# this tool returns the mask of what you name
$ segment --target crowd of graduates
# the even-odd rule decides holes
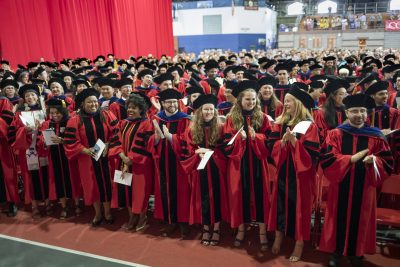
[[[317,191],[322,178],[329,181],[327,205],[319,249],[332,253],[329,266],[339,266],[340,256],[348,256],[353,266],[362,266],[362,255],[375,253],[375,245],[377,190],[387,177],[400,171],[400,110],[400,63],[396,55],[388,54],[381,58],[366,55],[346,57],[339,66],[335,55],[297,60],[280,57],[259,57],[251,53],[231,53],[215,59],[187,61],[182,57],[170,58],[164,55],[158,59],[151,56],[116,60],[113,55],[99,56],[91,62],[88,58],[66,59],[59,62],[30,62],[12,71],[9,62],[2,60],[0,110],[0,201],[9,203],[8,216],[15,216],[19,202],[32,205],[32,218],[53,213],[56,202],[61,204],[60,220],[81,213],[80,199],[96,211],[91,223],[93,227],[114,223],[112,208],[127,208],[128,220],[122,227],[127,230],[143,230],[150,196],[154,195],[154,217],[167,223],[163,232],[166,237],[179,229],[182,237],[187,236],[191,225],[202,224],[201,245],[216,246],[220,240],[220,222],[227,222],[236,232],[234,246],[241,247],[246,237],[246,224],[258,224],[260,250],[278,254],[284,237],[290,237],[296,241],[289,261],[295,262],[301,259],[304,242],[310,239],[311,219]],[[116,169],[124,175],[132,174],[131,186],[113,181]],[[274,242],[270,247],[266,234],[269,230],[275,232]],[[98,159],[99,139],[106,145]],[[204,168],[197,168],[202,161]],[[18,191],[22,185],[23,195]]]

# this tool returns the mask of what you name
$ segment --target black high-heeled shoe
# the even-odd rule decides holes
[[[10,203],[9,206],[9,208],[7,214],[8,217],[15,217],[17,215],[17,211],[18,211],[17,207],[14,203]]]
[[[267,237],[265,242],[261,242],[261,236],[265,236],[268,234],[266,233],[261,233],[259,234],[260,238],[260,250],[263,251],[267,251],[268,249],[268,240]]]
[[[202,245],[206,246],[210,245],[210,229],[207,229],[203,228],[202,233],[202,238],[200,242]],[[208,234],[208,238],[204,238],[204,234]]]
[[[243,239],[241,239],[237,238],[237,234],[235,238],[234,245],[235,247],[239,247],[242,246],[243,240],[244,242],[244,236]],[[238,230],[238,234],[240,232],[245,232],[245,230]]]
[[[217,246],[219,244],[220,238],[220,231],[219,229],[217,230],[213,230],[213,232],[212,237],[213,237],[215,233],[216,234],[218,235],[218,239],[215,239],[215,238],[211,238],[210,243],[209,242],[210,246]]]
[[[112,225],[114,222],[114,218],[112,217],[108,218],[109,219],[105,218],[104,219],[105,223],[108,225]]]
[[[92,223],[92,227],[96,227],[100,226],[103,220],[103,218],[100,218],[100,219],[96,221],[97,220],[93,220]]]

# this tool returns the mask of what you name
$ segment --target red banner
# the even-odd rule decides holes
[[[385,25],[385,31],[400,31],[400,20],[386,20]]]

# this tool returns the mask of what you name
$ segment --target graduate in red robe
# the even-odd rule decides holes
[[[67,91],[67,87],[64,81],[60,79],[56,78],[53,78],[49,80],[48,85],[51,91],[51,94],[48,94],[47,98],[48,100],[54,98],[59,99],[65,101],[68,106],[68,109],[70,113],[74,112],[75,108],[75,104],[74,100],[70,97],[66,96],[65,93]]]
[[[149,197],[152,191],[154,172],[154,164],[151,153],[147,150],[149,137],[154,134],[153,125],[150,120],[146,117],[147,109],[151,106],[151,102],[145,95],[138,93],[132,93],[126,100],[127,118],[120,122],[120,131],[123,153],[118,161],[116,165],[118,169],[124,172],[132,173],[132,182],[130,186],[123,185],[118,183],[113,184],[112,208],[128,208],[129,220],[122,228],[129,230],[137,230],[143,228],[146,221],[146,214]]]
[[[203,225],[203,231],[201,244],[206,246],[209,245],[215,246],[219,243],[220,235],[220,222],[229,220],[229,213],[226,183],[226,167],[227,159],[223,153],[222,148],[223,126],[219,123],[218,114],[216,109],[217,101],[217,96],[211,95],[201,95],[194,101],[193,105],[195,112],[190,125],[186,132],[187,152],[183,157],[182,166],[189,177],[191,193],[190,204],[190,212],[189,223],[193,224],[197,223]],[[205,168],[201,170],[196,169],[207,151],[214,151]]]
[[[187,104],[183,110],[182,111],[188,115],[192,115],[194,111],[193,104],[193,103],[200,95],[204,95],[204,91],[201,87],[191,86],[186,89],[187,99]]]
[[[149,148],[152,152],[155,163],[155,183],[154,187],[155,203],[154,217],[160,219],[169,224],[164,230],[165,237],[175,231],[178,223],[181,229],[181,234],[184,238],[188,233],[187,223],[189,219],[190,188],[188,179],[179,161],[185,147],[184,134],[190,122],[188,115],[178,110],[179,100],[182,96],[176,89],[166,89],[158,94],[163,110],[153,117],[159,125],[159,129],[155,128],[155,133],[149,140]],[[161,139],[162,133],[165,138]]]
[[[283,103],[285,94],[290,90],[291,86],[289,83],[289,73],[290,75],[292,69],[290,65],[286,63],[280,63],[276,65],[275,69],[274,69],[277,74],[278,84],[274,87],[274,92],[276,96],[281,103]]]
[[[271,130],[271,126],[266,114],[262,113],[257,95],[258,85],[255,81],[244,80],[240,82],[233,92],[233,96],[237,98],[237,101],[228,115],[224,127],[224,142],[226,146],[224,153],[228,156],[229,160],[228,165],[228,178],[227,182],[230,207],[230,223],[232,228],[238,228],[238,232],[235,239],[234,246],[241,246],[245,237],[245,223],[250,223],[254,222],[259,223],[260,247],[263,252],[267,249],[266,226],[270,209],[269,192],[270,176],[269,178],[267,158],[270,154],[267,144],[268,136]],[[228,142],[236,135],[232,145],[228,145]]]
[[[66,125],[69,119],[69,114],[66,102],[63,100],[52,98],[46,102],[48,108],[47,111],[47,116],[50,118],[41,124],[40,129],[42,133],[39,137],[38,142],[38,150],[39,154],[48,158],[49,196],[49,200],[60,200],[62,211],[60,215],[60,219],[64,219],[68,217],[67,199],[75,199],[75,210],[78,216],[80,212],[79,203],[79,197],[82,196],[80,182],[76,172],[70,172],[75,168],[67,158],[65,154],[63,143]],[[55,133],[56,137],[51,138],[54,145],[47,146],[42,132],[51,129]]]
[[[314,120],[318,127],[320,131],[321,138],[325,139],[329,130],[333,129],[344,122],[347,119],[342,100],[347,96],[347,90],[349,83],[344,80],[333,80],[325,87],[324,92],[328,95],[327,99],[322,108],[314,112]]]
[[[259,87],[260,85],[259,95],[261,106],[262,112],[263,112],[268,115],[273,119],[275,120],[278,116],[280,116],[283,111],[283,106],[276,96],[273,91],[276,84],[276,80],[273,76],[269,76],[267,77],[262,78],[258,81]]]
[[[317,125],[312,121],[312,116],[310,111],[314,105],[314,101],[308,93],[294,86],[285,97],[284,108],[284,112],[275,122],[269,141],[272,151],[272,157],[277,169],[277,175],[276,184],[273,188],[273,193],[269,224],[268,223],[269,230],[275,230],[276,235],[272,250],[274,254],[279,254],[282,241],[284,235],[293,238],[296,242],[295,247],[288,261],[294,262],[299,261],[301,257],[304,241],[309,240],[310,236],[310,227],[312,207],[316,180],[316,167],[320,149],[320,143],[318,129]],[[310,121],[310,125],[304,134],[292,132],[295,125],[302,121]]]
[[[0,203],[7,202],[9,203],[9,209],[7,215],[11,217],[16,216],[17,209],[15,204],[19,203],[18,186],[17,174],[14,154],[8,142],[8,130],[13,120],[14,115],[12,111],[13,107],[12,103],[4,96],[0,96]]]
[[[109,108],[112,113],[116,116],[118,121],[120,121],[126,119],[127,115],[125,101],[129,96],[132,91],[132,86],[133,82],[132,80],[127,78],[123,78],[123,79],[117,81],[115,86],[117,87],[115,88],[119,88],[121,96],[118,100],[110,104]]]
[[[236,87],[237,83],[238,82],[230,81],[226,81],[223,93],[223,95],[226,100],[227,101],[219,102],[219,103],[217,107],[219,115],[224,116],[226,116],[230,111],[232,107],[236,101],[236,99],[232,94],[233,89]]]
[[[19,106],[13,121],[9,128],[8,139],[13,149],[18,155],[18,161],[20,166],[24,184],[25,198],[25,203],[29,204],[32,203],[32,215],[35,219],[40,216],[40,212],[38,208],[38,201],[46,201],[46,212],[51,214],[51,207],[48,198],[47,158],[41,158],[37,150],[37,139],[40,121],[45,119],[45,113],[40,105],[39,95],[40,95],[39,87],[36,85],[28,84],[23,86],[19,90],[19,95],[24,101],[23,105]],[[33,111],[37,115],[35,118],[33,123],[26,125],[22,122],[20,116],[23,112],[27,112],[31,116]]]
[[[330,182],[328,190],[328,197],[322,234],[319,249],[333,254],[328,266],[339,266],[341,255],[348,256],[354,266],[362,266],[362,255],[367,254],[374,254],[376,250],[376,189],[391,173],[393,161],[389,146],[380,130],[373,127],[366,126],[367,110],[375,106],[373,99],[363,94],[357,94],[345,98],[343,102],[346,107],[346,112],[350,123],[340,125],[329,133],[326,140],[327,151],[321,158],[321,162],[325,175]]]
[[[113,224],[113,219],[110,210],[110,204],[112,193],[112,179],[114,172],[111,168],[110,160],[122,153],[121,144],[118,135],[118,121],[110,110],[100,109],[98,101],[99,94],[97,90],[90,88],[84,90],[76,96],[76,104],[80,107],[80,111],[74,117],[70,118],[65,129],[64,140],[64,148],[68,159],[76,159],[77,162],[83,189],[84,200],[86,205],[93,205],[96,213],[91,226],[99,226],[104,219],[107,224]],[[94,158],[99,148],[96,143],[99,138],[107,146],[97,161]],[[103,204],[104,210],[104,218],[101,209],[101,204]]]

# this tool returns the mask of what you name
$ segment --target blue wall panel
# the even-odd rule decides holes
[[[225,50],[229,49],[236,52],[240,50],[244,49],[248,50],[252,48],[259,49],[265,49],[265,47],[258,44],[258,39],[262,38],[265,39],[265,34],[219,34],[215,35],[202,35],[182,36],[178,36],[178,46],[181,50],[182,47],[186,52],[193,52],[197,54],[202,51],[206,49],[221,49]]]

